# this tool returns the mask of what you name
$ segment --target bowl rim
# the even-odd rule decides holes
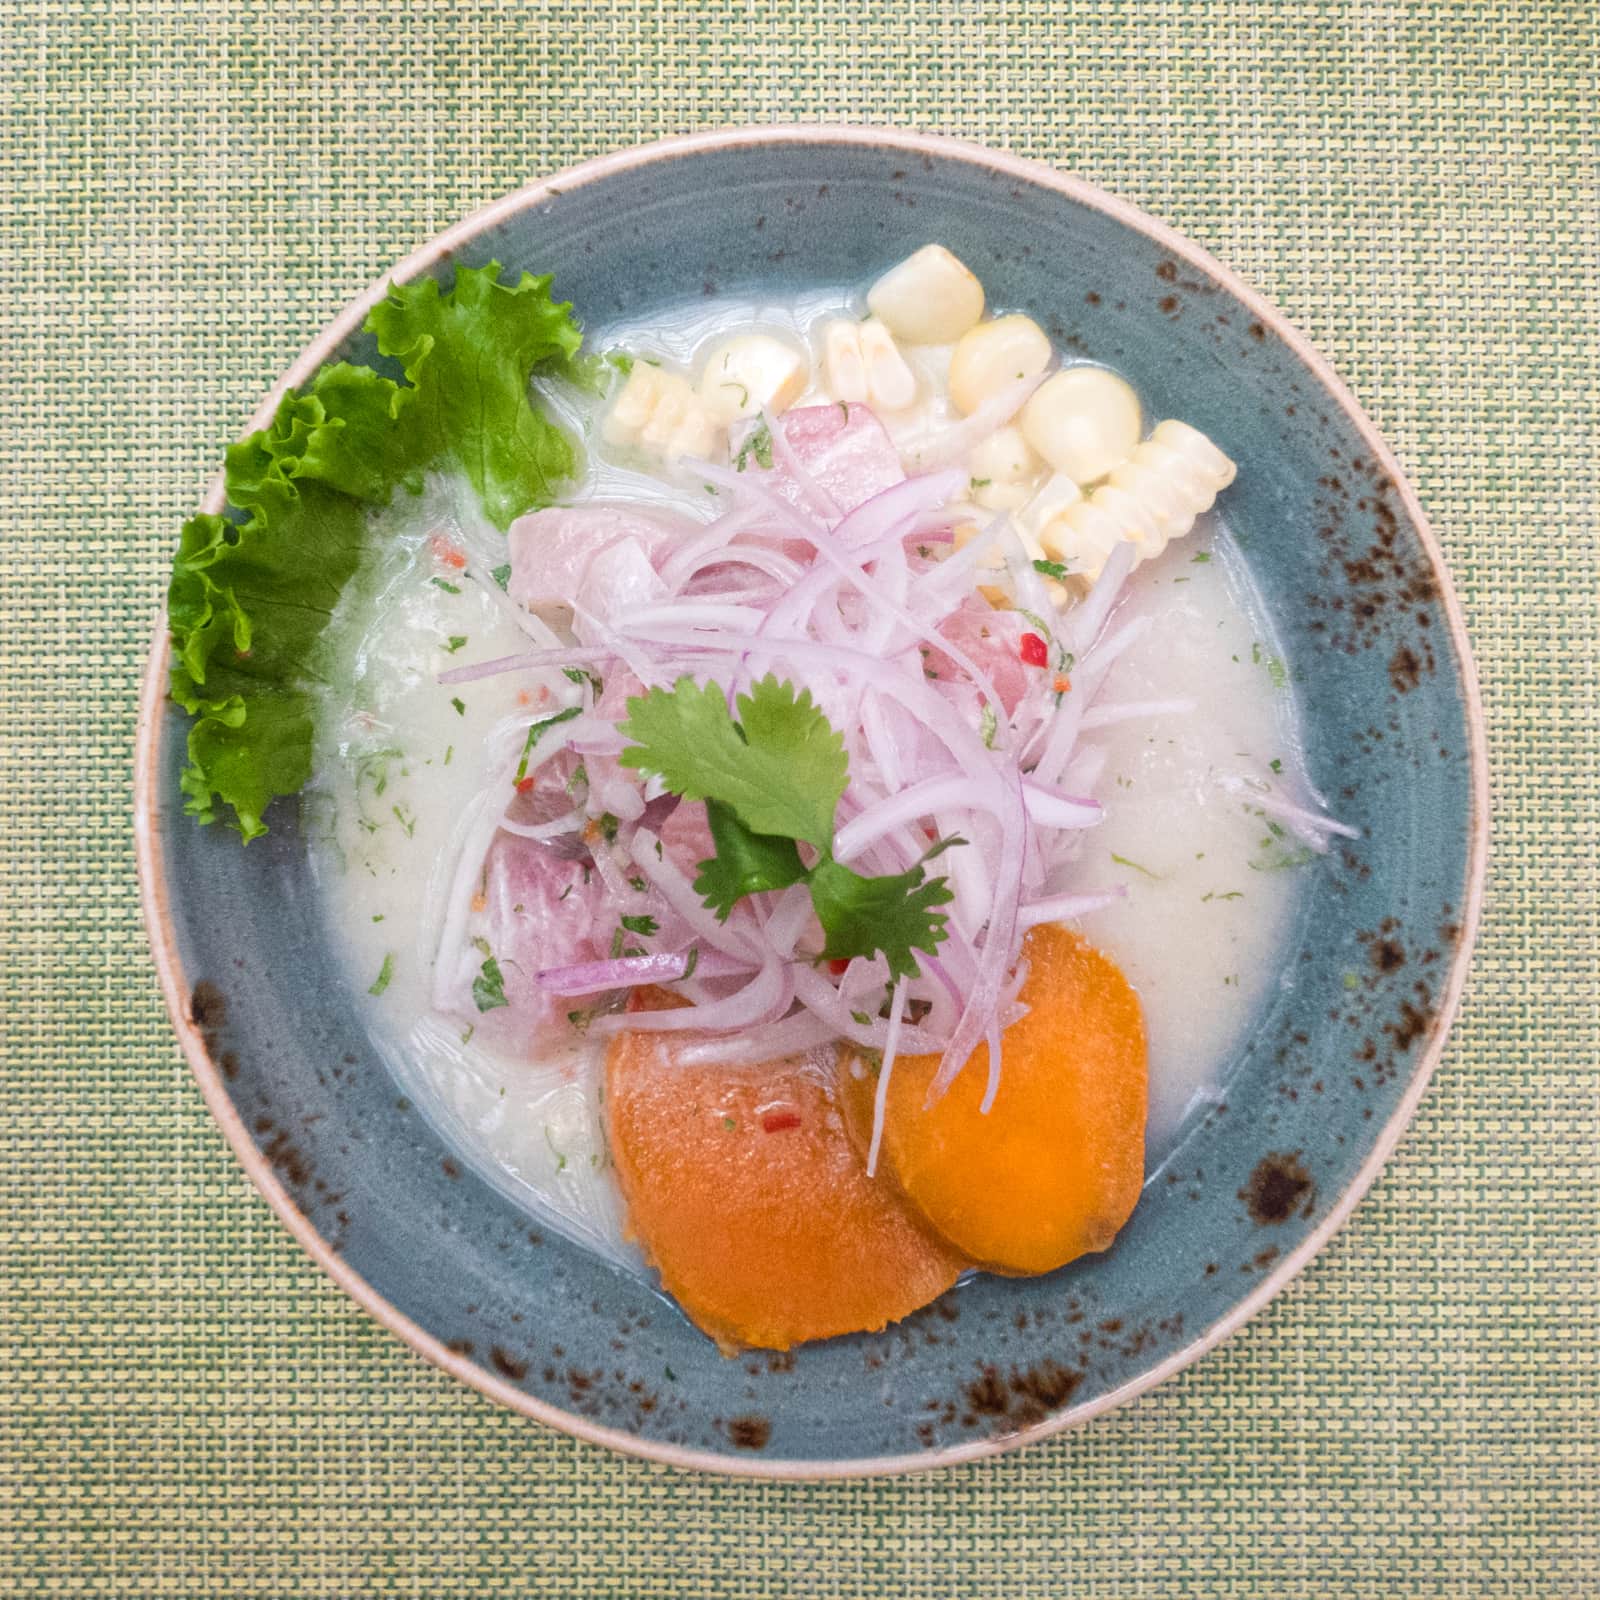
[[[1223,285],[1300,359],[1346,416],[1395,486],[1431,567],[1457,659],[1470,748],[1469,854],[1458,938],[1441,1000],[1404,1095],[1339,1199],[1297,1247],[1279,1260],[1241,1300],[1168,1358],[1114,1389],[1012,1433],[923,1452],[846,1460],[765,1460],[648,1440],[562,1409],[522,1391],[452,1350],[400,1311],[335,1253],[294,1201],[248,1133],[188,1006],[189,989],[174,937],[159,825],[163,807],[158,758],[170,660],[167,614],[162,604],[139,699],[134,752],[134,828],[143,915],[167,1010],[204,1099],[249,1178],[316,1263],[369,1314],[421,1356],[495,1402],[580,1439],[656,1463],[747,1479],[821,1481],[929,1471],[999,1455],[1084,1424],[1153,1388],[1214,1349],[1279,1295],[1342,1226],[1388,1162],[1419,1106],[1460,1005],[1481,916],[1488,855],[1488,773],[1484,713],[1463,613],[1436,537],[1399,463],[1348,388],[1303,333],[1235,272],[1171,227],[1096,186],[1036,161],[947,136],[890,128],[799,124],[725,129],[673,137],[609,153],[535,181],[478,209],[428,241],[370,284],[309,341],[260,403],[243,432],[266,426],[286,389],[302,384],[362,322],[392,282],[409,282],[489,229],[537,204],[629,170],[738,147],[826,146],[879,148],[967,163],[1046,189],[1117,220]],[[216,514],[224,508],[221,472],[210,483],[202,509]]]

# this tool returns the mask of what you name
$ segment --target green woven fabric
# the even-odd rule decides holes
[[[1600,919],[1596,669],[1600,667],[1600,231],[1596,9],[1586,0],[1387,0],[1383,3],[819,0],[549,0],[537,5],[8,0],[0,17],[0,747],[5,797],[0,899],[0,1595],[882,1597],[1595,1595],[1600,1592]],[[716,123],[822,119],[910,124],[983,139],[1079,173],[1165,217],[1259,284],[1331,356],[1397,449],[1445,543],[1474,629],[1490,720],[1497,834],[1488,914],[1467,1005],[1433,1090],[1389,1172],[1334,1245],[1269,1312],[1202,1365],[1090,1429],[981,1467],[917,1479],[818,1487],[725,1483],[618,1459],[497,1410],[378,1331],[313,1268],[241,1176],[173,1044],[139,926],[128,809],[135,690],[178,523],[262,390],[337,306],[433,231],[533,176],[618,145]]]

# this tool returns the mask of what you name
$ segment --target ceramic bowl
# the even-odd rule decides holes
[[[751,130],[679,139],[595,161],[490,205],[387,273],[304,350],[250,424],[327,360],[375,355],[359,326],[386,282],[499,259],[510,271],[550,272],[594,334],[679,298],[863,283],[928,240],[945,242],[973,267],[997,304],[1029,307],[1060,346],[1128,373],[1156,413],[1193,419],[1242,466],[1226,510],[1290,657],[1314,780],[1362,835],[1305,876],[1295,934],[1280,957],[1295,981],[1270,997],[1225,1073],[1225,1101],[1196,1117],[1112,1250],[1036,1280],[976,1279],[883,1335],[841,1338],[778,1357],[724,1358],[660,1296],[551,1234],[469,1170],[394,1086],[340,981],[292,805],[279,805],[269,837],[244,849],[225,828],[201,829],[180,813],[183,720],[164,698],[169,651],[159,634],[146,681],[138,746],[137,825],[146,915],[167,1002],[206,1099],[250,1176],[324,1270],[415,1350],[499,1402],[585,1439],[681,1466],[777,1477],[864,1474],[930,1467],[992,1454],[1094,1417],[1198,1359],[1278,1293],[1345,1220],[1398,1142],[1435,1064],[1463,982],[1483,877],[1487,817],[1481,719],[1461,617],[1436,542],[1392,455],[1324,360],[1237,276],[1166,227],[1087,185],[1010,156],[940,139],[875,130]]]

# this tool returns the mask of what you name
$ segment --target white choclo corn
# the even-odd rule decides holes
[[[1094,490],[1089,503],[1098,511],[1110,515],[1118,524],[1122,538],[1134,543],[1139,561],[1153,559],[1161,553],[1167,542],[1160,531],[1158,520],[1143,496],[1131,492],[1124,487],[1107,483]]]
[[[644,450],[669,462],[686,455],[707,455],[715,446],[718,428],[686,378],[646,362],[637,361],[602,425],[602,439],[611,444]]]
[[[949,390],[952,402],[960,412],[969,416],[985,401],[1014,382],[1042,374],[1054,354],[1049,339],[1035,321],[1023,315],[1009,315],[978,324],[963,335],[953,351],[949,374]]]
[[[1087,500],[1071,504],[1052,518],[1039,536],[1053,557],[1092,580],[1119,539],[1133,542],[1139,562],[1159,556],[1171,540],[1189,534],[1198,516],[1212,506],[1219,490],[1231,482],[1236,472],[1234,464],[1203,434],[1182,422],[1163,421],[1150,439],[1136,446]]]
[[[916,396],[916,378],[896,346],[892,333],[882,321],[872,317],[862,324],[859,331],[859,342],[865,370],[868,398],[875,409],[882,411],[899,411],[911,405]]]
[[[1168,447],[1192,463],[1200,471],[1213,481],[1215,489],[1219,491],[1233,482],[1237,471],[1236,464],[1204,434],[1190,425],[1176,419],[1168,419],[1159,423],[1151,434],[1152,442]]]
[[[823,335],[823,375],[828,392],[835,401],[870,403],[879,413],[905,410],[915,400],[918,380],[902,356],[889,330],[874,318],[860,323],[838,320],[828,324]]]
[[[1047,523],[1040,533],[1039,538],[1047,558],[1066,566],[1071,573],[1091,581],[1098,577],[1110,555],[1123,536],[1123,530],[1115,517],[1091,498],[1073,503]]]
[[[1020,425],[1031,446],[1055,468],[1082,484],[1095,483],[1132,452],[1142,433],[1142,415],[1137,395],[1123,379],[1103,368],[1081,365],[1065,369],[1045,381],[1028,400],[1021,413]]]
[[[1068,507],[1082,500],[1082,492],[1075,481],[1064,473],[1052,474],[1021,510],[1016,520],[1033,535],[1039,537],[1046,526]]]
[[[828,394],[838,402],[865,403],[868,397],[866,371],[861,344],[860,327],[855,322],[841,319],[827,323],[822,336],[824,381]]]
[[[893,268],[875,283],[868,294],[869,309],[896,337],[914,344],[938,344],[954,342],[979,321],[985,305],[982,283],[945,247],[930,243]]]
[[[990,509],[1017,510],[1029,501],[1034,480],[1043,469],[1043,463],[1015,426],[1005,426],[992,433],[971,451],[968,461],[973,497],[980,505]]]
[[[800,396],[809,381],[809,364],[803,352],[788,342],[764,333],[738,335],[717,345],[708,356],[699,383],[700,400],[708,413],[723,426],[757,415],[764,407],[779,413],[789,408]]]

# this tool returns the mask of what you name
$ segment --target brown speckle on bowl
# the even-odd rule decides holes
[[[1315,1208],[1316,1185],[1299,1158],[1301,1151],[1286,1154],[1268,1153],[1254,1168],[1245,1187],[1239,1191],[1239,1198],[1244,1201],[1252,1220],[1259,1225],[1279,1225],[1294,1216],[1309,1217]]]
[[[771,1423],[765,1416],[751,1413],[732,1418],[727,1424],[728,1437],[737,1448],[754,1451],[764,1449],[769,1441],[771,1433]]]

